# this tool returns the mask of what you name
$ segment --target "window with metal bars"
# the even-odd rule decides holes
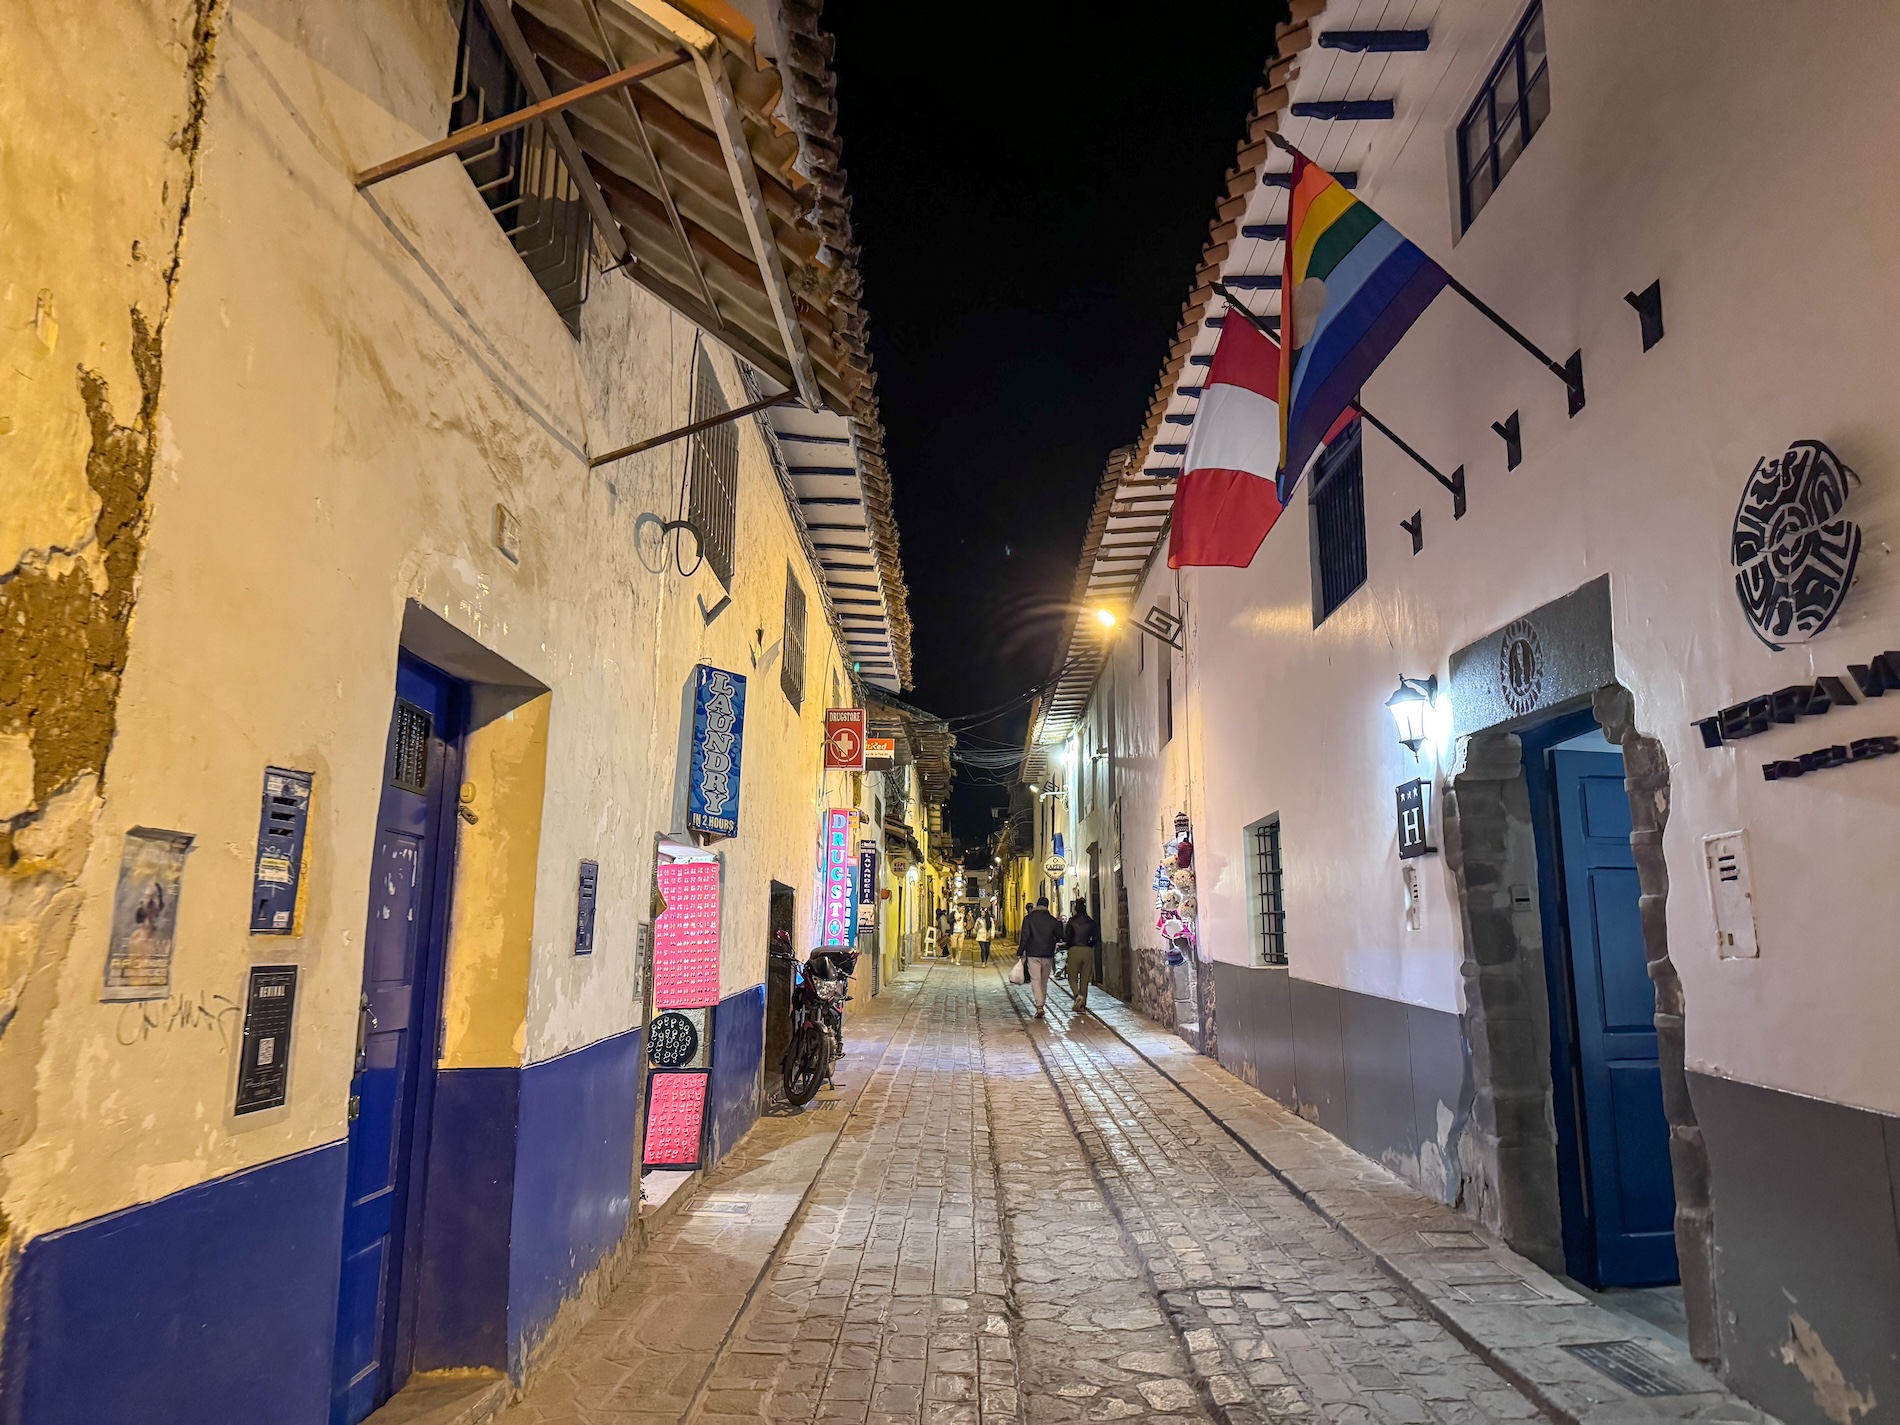
[[[1550,94],[1542,0],[1528,9],[1459,128],[1461,231],[1469,227],[1549,114]]]
[[[1365,582],[1367,572],[1360,422],[1356,421],[1324,451],[1314,466],[1309,498],[1314,620],[1315,628]]]
[[[1283,875],[1280,818],[1276,815],[1260,820],[1248,829],[1255,946],[1258,962],[1264,965],[1287,965],[1283,892]]]
[[[1158,745],[1164,747],[1172,740],[1174,733],[1174,674],[1172,650],[1165,646],[1156,649],[1159,658],[1158,673]],[[1158,600],[1158,606],[1165,612],[1171,612],[1168,598]]]
[[[793,568],[788,563],[781,659],[781,688],[795,710],[802,707],[806,666],[806,596]]]
[[[688,518],[699,533],[703,556],[723,587],[730,590],[733,583],[738,449],[738,424],[727,420],[689,437],[688,459]],[[725,413],[729,408],[709,355],[702,348],[698,354],[690,418],[694,423]]]
[[[428,751],[432,730],[432,715],[425,710],[399,700],[392,724],[390,760],[390,783],[396,787],[415,793],[427,791]]]
[[[587,296],[591,270],[592,227],[580,190],[561,159],[545,122],[537,121],[498,137],[491,144],[460,154],[465,169],[519,257],[574,335],[579,336],[581,308]],[[527,106],[527,92],[508,60],[481,0],[465,0],[456,84],[449,119],[450,131],[481,123]]]

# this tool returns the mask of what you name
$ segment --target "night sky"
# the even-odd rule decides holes
[[[1010,717],[958,729],[963,740],[1022,743],[1028,691],[1050,672],[1096,483],[1110,449],[1136,438],[1284,7],[1282,3],[1210,3],[1161,12],[1130,5],[829,0],[823,18],[835,34],[840,123],[915,635],[913,701],[956,720],[1020,700]],[[981,842],[1005,793],[960,770],[952,821],[961,838]]]

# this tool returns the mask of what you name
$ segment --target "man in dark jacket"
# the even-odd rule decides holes
[[[1049,902],[1046,896],[1039,899],[1024,919],[1019,938],[1019,955],[1024,959],[1026,976],[1034,997],[1036,1018],[1043,1019],[1048,982],[1053,971],[1056,947],[1062,933],[1062,925],[1049,911]]]
[[[1094,971],[1094,962],[1099,942],[1099,933],[1083,899],[1077,897],[1072,904],[1072,912],[1062,934],[1067,947],[1066,971],[1075,1011],[1087,1014],[1087,998]]]

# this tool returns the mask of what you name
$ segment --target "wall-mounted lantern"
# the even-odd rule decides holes
[[[1426,740],[1428,720],[1436,699],[1438,686],[1436,676],[1432,675],[1423,680],[1401,677],[1399,688],[1385,703],[1396,725],[1400,742],[1410,750],[1416,759],[1420,745]]]

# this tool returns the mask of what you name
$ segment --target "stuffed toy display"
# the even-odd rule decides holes
[[[1188,950],[1193,948],[1196,937],[1195,922],[1197,903],[1191,835],[1184,826],[1166,844],[1153,881],[1157,914],[1156,927],[1169,941],[1168,962],[1173,965],[1182,963]]]

